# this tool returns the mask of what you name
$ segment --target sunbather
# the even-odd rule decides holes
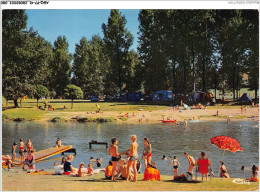
[[[72,166],[71,162],[73,161],[74,156],[70,155],[67,157],[67,161],[65,161],[64,166],[64,173],[65,175],[76,174],[78,170]]]

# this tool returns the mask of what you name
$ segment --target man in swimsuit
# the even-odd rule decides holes
[[[132,135],[130,136],[132,143],[130,147],[131,148],[122,154],[127,154],[125,153],[129,152],[129,157],[130,155],[127,165],[127,177],[126,181],[130,180],[129,179],[130,173],[131,172],[130,169],[132,165],[134,173],[133,181],[137,181],[137,170],[136,166],[138,157],[137,149],[138,145],[137,143],[137,139],[136,135]]]
[[[116,138],[112,138],[111,141],[112,144],[109,149],[109,156],[110,154],[112,158],[111,159],[113,166],[112,172],[112,176],[111,180],[113,181],[117,180],[113,177],[115,177],[115,173],[117,164],[119,159],[120,159],[120,154],[118,152],[118,145],[117,147],[118,140]]]

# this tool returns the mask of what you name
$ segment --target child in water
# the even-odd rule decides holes
[[[174,156],[174,159],[170,162],[168,166],[170,166],[170,164],[173,164],[174,172],[174,176],[177,176],[178,174],[178,168],[181,167],[180,163],[178,162],[180,161],[178,161],[176,156]]]

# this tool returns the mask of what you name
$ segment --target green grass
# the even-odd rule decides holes
[[[73,104],[73,109],[71,109],[71,100],[67,100],[63,99],[65,100],[39,100],[39,106],[45,107],[44,106],[43,102],[47,101],[49,105],[52,105],[56,110],[67,111],[95,111],[97,110],[96,106],[97,102],[88,102],[85,100],[75,100],[76,103]],[[130,103],[122,102],[118,103],[114,102],[100,102],[99,104],[101,108],[101,111],[130,111],[137,111],[140,109],[142,109],[146,111],[155,110],[168,109],[168,107],[166,106],[152,105],[145,105]],[[36,100],[34,99],[27,99],[22,101],[22,108],[27,107],[36,107],[37,105]],[[6,106],[5,100],[6,99],[2,98],[2,106],[4,110]],[[13,101],[9,101],[8,103],[8,107],[10,107],[14,106]],[[66,109],[63,109],[65,105]]]
[[[19,118],[26,120],[38,120],[42,118],[42,116],[46,113],[43,111],[39,110],[35,108],[18,108],[16,109],[9,109],[2,112],[2,118],[5,119],[13,120]]]
[[[8,101],[8,106],[6,109],[6,104],[4,98],[3,99],[2,106],[3,110],[2,115],[3,113],[3,119],[13,120],[17,118],[21,118],[25,120],[38,120],[44,118],[51,120],[56,117],[61,117],[65,119],[71,117],[71,114],[65,112],[94,112],[97,110],[96,103],[92,102],[88,102],[85,100],[77,100],[73,105],[73,109],[71,109],[71,105],[70,100],[40,100],[39,105],[40,106],[44,107],[44,102],[47,101],[49,105],[55,108],[55,111],[49,111],[41,110],[37,109],[37,105],[36,100],[32,99],[27,99],[22,101],[22,106],[19,108],[13,108],[13,101]],[[140,109],[146,111],[159,110],[168,109],[168,106],[148,105],[137,105],[129,103],[100,102],[99,104],[101,108],[101,112],[104,111],[109,111],[113,112],[113,111],[125,113],[126,112],[136,112],[140,110]],[[110,122],[115,120],[111,117],[102,118],[88,119],[88,121]],[[127,119],[121,119],[124,121]],[[19,105],[20,107],[20,102]],[[65,105],[65,110],[64,108]]]

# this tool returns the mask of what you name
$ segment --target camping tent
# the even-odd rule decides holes
[[[154,101],[164,101],[173,100],[173,95],[171,90],[161,90],[163,91],[158,91],[152,94],[153,100]]]
[[[241,96],[240,100],[243,102],[249,101],[252,102],[251,98],[246,94],[248,93],[245,93]]]

